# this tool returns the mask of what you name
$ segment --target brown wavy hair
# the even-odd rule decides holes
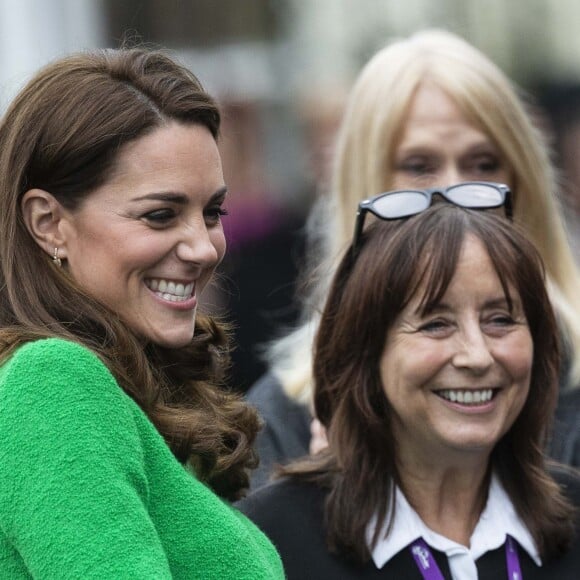
[[[259,424],[256,413],[220,385],[228,362],[226,330],[216,321],[198,314],[193,342],[185,348],[173,350],[143,344],[115,314],[86,294],[64,271],[54,267],[46,253],[39,248],[25,227],[20,204],[24,192],[34,187],[50,192],[66,209],[73,210],[96,188],[107,182],[115,166],[120,148],[170,121],[205,126],[217,141],[220,124],[219,108],[191,72],[161,52],[134,48],[75,54],[52,63],[38,73],[17,96],[0,124],[0,328],[0,356],[4,359],[20,344],[43,337],[60,337],[80,343],[95,352],[112,372],[123,389],[137,402],[158,429],[177,458],[194,466],[197,476],[223,497],[236,500],[248,483],[247,469],[258,464],[252,446]]]
[[[479,211],[472,211],[446,204],[438,204],[425,212],[406,220],[373,223],[365,232],[360,250],[355,259],[349,249],[344,256],[335,275],[316,338],[314,364],[316,414],[328,430],[329,448],[313,457],[285,468],[283,474],[311,481],[329,489],[325,509],[329,548],[363,562],[370,558],[365,531],[370,518],[377,513],[378,525],[373,540],[375,544],[393,501],[392,484],[400,482],[397,470],[397,450],[392,428],[392,411],[382,386],[379,365],[387,334],[399,314],[424,284],[423,307],[427,309],[440,301],[453,278],[465,235],[473,235],[483,243],[494,266],[511,308],[510,286],[520,296],[534,347],[530,391],[520,415],[492,452],[490,468],[498,474],[518,513],[529,529],[543,558],[548,559],[565,551],[572,536],[573,509],[548,471],[543,452],[557,398],[559,361],[558,333],[555,318],[545,287],[543,266],[538,252],[522,233],[505,219]]]

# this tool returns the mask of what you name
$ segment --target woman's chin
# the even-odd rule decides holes
[[[189,327],[191,328],[180,330],[175,328],[170,332],[156,333],[147,337],[150,342],[166,349],[178,349],[186,347],[192,342],[194,334],[194,327]]]

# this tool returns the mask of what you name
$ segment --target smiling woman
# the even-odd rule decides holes
[[[457,578],[469,580],[576,578],[580,563],[580,480],[576,472],[554,465],[548,471],[544,448],[558,392],[559,349],[556,323],[545,286],[543,267],[537,250],[508,220],[488,212],[439,203],[410,218],[372,223],[363,233],[357,254],[350,247],[340,260],[320,321],[314,352],[314,408],[328,435],[328,448],[281,470],[282,480],[256,491],[241,503],[242,509],[269,535],[280,552],[289,578]]]
[[[54,206],[52,193],[36,188],[27,191],[23,198],[24,217],[31,232],[42,245],[50,235],[51,244],[58,248],[59,256],[74,279],[82,288],[119,315],[138,335],[162,346],[174,349],[188,345],[193,337],[198,298],[225,252],[225,240],[220,218],[225,195],[221,163],[216,142],[210,131],[203,125],[185,125],[170,121],[139,139],[124,146],[119,153],[111,177],[74,210]],[[51,220],[52,230],[43,223],[48,212],[54,212],[54,207],[60,212]]]
[[[54,63],[38,73],[16,98],[0,124],[0,458],[0,578],[230,578],[250,580],[284,578],[279,557],[265,536],[225,501],[240,498],[248,484],[248,470],[257,464],[252,445],[259,424],[255,412],[220,387],[227,358],[226,332],[216,321],[197,313],[199,298],[226,251],[221,221],[226,192],[217,143],[220,119],[218,107],[190,72],[160,52],[133,49],[72,55]]]
[[[505,291],[485,248],[477,237],[467,236],[458,259],[455,273],[439,303],[426,305],[423,301],[430,288],[420,284],[416,294],[402,310],[389,330],[379,365],[382,385],[393,412],[393,434],[397,442],[398,454],[410,461],[427,466],[435,456],[439,465],[443,464],[448,456],[480,453],[483,457],[482,466],[493,447],[513,424],[528,396],[533,354],[532,339],[518,291],[512,286],[508,286],[510,302],[505,295]]]

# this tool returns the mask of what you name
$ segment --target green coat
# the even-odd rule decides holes
[[[237,580],[282,579],[284,575],[278,554],[264,535],[244,516],[214,494],[176,460],[158,431],[134,401],[120,388],[106,367],[92,352],[76,344],[58,339],[45,339],[22,346],[0,369],[0,578],[79,579],[228,579]]]

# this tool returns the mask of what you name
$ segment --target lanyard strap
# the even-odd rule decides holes
[[[418,568],[422,574],[424,580],[444,580],[444,577],[430,549],[422,537],[413,542],[410,547],[411,553]],[[507,535],[505,544],[506,560],[508,575],[508,580],[522,580],[522,576],[516,543],[511,536]]]
[[[443,575],[435,560],[431,551],[423,538],[420,538],[411,544],[410,549],[416,564],[423,576],[424,580],[445,580]]]
[[[517,546],[515,542],[511,536],[507,535],[506,538],[505,550],[506,552],[506,560],[509,580],[522,580],[523,576],[522,576],[518,554],[517,550]]]

